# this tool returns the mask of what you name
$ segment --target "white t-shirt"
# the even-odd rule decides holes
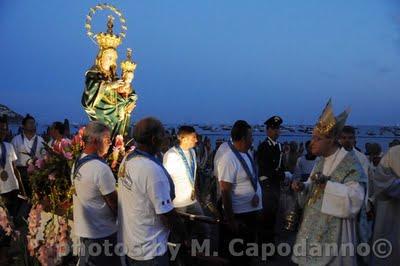
[[[163,165],[167,170],[171,177],[174,183],[176,196],[173,202],[175,207],[182,207],[189,206],[197,201],[191,199],[193,188],[193,186],[189,178],[187,170],[184,162],[178,153],[178,151],[173,147],[167,151],[163,158]],[[192,166],[192,162],[190,152],[190,150],[183,150],[186,159],[190,166]],[[195,172],[195,178],[196,176],[196,156],[193,150],[192,154],[194,160]]]
[[[221,144],[217,150],[214,157],[214,173],[213,171],[214,176],[218,178],[218,167],[219,161],[222,156],[225,152],[225,151],[229,149],[229,147],[228,142],[225,142]]]
[[[119,186],[118,190],[119,196],[119,211],[118,209],[120,228],[120,232],[123,243],[129,257],[136,260],[149,260],[162,255],[167,251],[167,242],[169,234],[169,230],[162,223],[159,215],[170,212],[174,207],[170,195],[170,185],[167,177],[161,167],[149,159],[141,156],[137,156],[127,161],[125,167],[125,176],[119,179]]]
[[[17,157],[13,147],[10,143],[4,142],[3,143],[5,144],[6,152],[7,156],[6,157],[5,171],[6,171],[8,175],[8,180],[4,181],[0,179],[0,194],[3,194],[14,190],[18,190],[19,188],[18,181],[14,172],[12,162],[16,161]],[[0,147],[0,157],[3,156],[2,152]],[[3,170],[0,165],[0,173]]]
[[[255,194],[255,192],[251,182],[240,162],[230,148],[228,148],[219,160],[218,167],[218,177],[219,181],[223,181],[227,182],[232,183],[232,203],[233,213],[237,214],[250,212],[262,209],[262,195],[260,185],[257,179],[257,189],[256,193],[259,198],[259,202],[258,206],[254,207],[252,206],[251,202]],[[253,175],[253,168],[249,159],[245,153],[239,153],[244,159]]]
[[[102,238],[111,235],[117,231],[117,222],[112,211],[105,201],[103,196],[111,193],[116,190],[115,179],[111,170],[108,165],[98,160],[92,160],[82,165],[77,174],[74,180],[76,195],[73,196],[73,207],[75,234],[80,237],[95,239]],[[86,154],[82,154],[82,157],[87,156]]]
[[[18,158],[16,162],[17,167],[18,166],[27,166],[27,163],[30,158],[31,157],[25,153],[30,153],[31,150],[33,146],[35,139],[36,137],[37,139],[37,146],[36,150],[35,155],[38,158],[42,158],[45,152],[43,144],[44,141],[42,137],[36,135],[32,138],[29,140],[25,135],[23,141],[21,134],[15,136],[12,140],[13,145]]]

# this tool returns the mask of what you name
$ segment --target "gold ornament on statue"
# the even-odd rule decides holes
[[[123,72],[134,72],[136,68],[137,64],[133,61],[132,60],[132,49],[128,48],[127,51],[127,59],[121,63],[121,68]]]
[[[105,49],[112,48],[116,49],[122,42],[123,38],[125,38],[127,29],[126,20],[118,9],[111,5],[107,4],[99,4],[92,8],[91,8],[89,13],[86,17],[85,27],[87,31],[87,35],[96,43],[99,45],[100,49]],[[112,11],[115,15],[119,17],[119,21],[121,25],[121,31],[118,35],[113,33],[114,21],[114,16],[108,16],[107,28],[107,32],[102,32],[95,34],[92,30],[92,25],[91,25],[94,14],[100,10],[108,10]]]
[[[117,72],[118,49],[126,35],[127,28],[125,19],[120,11],[112,5],[104,4],[100,4],[90,9],[89,13],[86,17],[86,22],[85,26],[87,33],[91,40],[100,47],[95,60],[95,64],[85,73],[86,80],[81,102],[83,107],[91,120],[101,121],[107,125],[112,131],[112,139],[115,139],[117,135],[122,135],[126,137],[130,123],[131,113],[136,105],[137,96],[132,88],[131,84],[134,77],[134,72],[136,65],[132,60],[132,50],[128,51],[128,58],[121,64],[122,72],[119,78]],[[97,11],[105,11],[111,11],[113,16],[109,15],[107,21],[107,30],[102,32],[94,33],[92,30],[92,20]],[[119,21],[120,29],[119,33],[114,32],[114,23]]]
[[[101,49],[105,49],[112,48],[116,49],[121,43],[122,42],[122,38],[118,36],[113,34],[114,18],[112,15],[108,16],[108,20],[107,27],[108,29],[106,33],[101,32],[95,36],[97,43]]]

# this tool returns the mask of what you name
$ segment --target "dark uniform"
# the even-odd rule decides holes
[[[279,204],[280,194],[280,185],[283,180],[284,182],[284,173],[282,163],[282,148],[280,143],[272,141],[268,136],[259,146],[256,154],[259,172],[260,181],[263,191],[263,206],[261,232],[261,243],[273,243],[275,235],[274,231]],[[264,124],[271,128],[279,128],[283,121],[280,117],[275,116],[268,119]]]

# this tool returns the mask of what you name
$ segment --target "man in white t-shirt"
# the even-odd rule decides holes
[[[4,141],[7,135],[8,131],[8,124],[6,118],[2,117],[0,120],[0,194],[11,217],[15,217],[17,213],[18,204],[19,182],[20,178],[16,169],[15,161],[18,160],[12,144]]]
[[[178,129],[177,136],[179,144],[169,149],[163,157],[163,164],[170,175],[174,183],[175,191],[176,196],[173,203],[177,211],[180,212],[196,215],[204,215],[202,208],[196,197],[196,189],[197,183],[196,179],[197,167],[197,160],[195,151],[195,147],[197,142],[197,135],[195,129],[191,126],[182,126]],[[203,223],[196,222],[192,223],[187,222],[186,226],[193,239],[204,239],[208,237],[208,227]]]
[[[100,265],[118,265],[119,259],[115,254],[114,246],[117,244],[117,216],[118,202],[115,181],[112,171],[102,158],[106,155],[111,143],[111,136],[110,131],[106,125],[98,121],[92,121],[86,127],[83,136],[85,147],[81,156],[74,164],[71,177],[75,192],[73,199],[74,230],[76,235],[80,237],[81,247],[79,257],[79,266]],[[94,246],[101,248],[95,252],[91,252]]]
[[[125,174],[119,180],[120,185],[119,190],[119,219],[120,231],[125,250],[127,251],[126,262],[128,266],[139,265],[169,265],[167,249],[167,243],[170,230],[174,231],[185,238],[184,227],[174,208],[173,201],[175,196],[173,183],[167,171],[162,164],[155,156],[159,152],[164,135],[164,128],[159,120],[152,118],[146,118],[136,123],[134,131],[134,137],[137,143],[136,149],[130,154],[126,158],[123,168],[125,168]]]
[[[248,152],[252,144],[252,128],[246,121],[237,120],[232,128],[231,135],[232,143],[228,143],[229,146],[219,160],[217,173],[220,184],[225,219],[227,219],[229,231],[224,233],[228,235],[222,238],[227,240],[238,239],[243,240],[243,245],[235,245],[235,251],[239,252],[244,251],[247,243],[255,243],[256,239],[260,210],[262,209],[262,195],[255,164],[253,158]],[[242,265],[248,265],[250,257],[235,257],[233,262]],[[230,245],[226,243],[226,247]]]
[[[40,136],[36,135],[36,123],[35,118],[27,114],[22,121],[22,133],[16,136],[11,140],[18,158],[16,164],[18,170],[21,176],[22,182],[23,185],[28,197],[31,198],[31,189],[28,175],[27,170],[27,164],[30,159],[38,158],[42,158],[45,153],[43,144],[44,140]]]

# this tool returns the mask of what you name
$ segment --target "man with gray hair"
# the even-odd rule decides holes
[[[115,181],[112,171],[103,158],[108,152],[111,142],[111,136],[110,131],[106,125],[98,121],[92,121],[86,127],[84,131],[83,138],[85,145],[83,152],[72,168],[71,180],[75,191],[73,196],[74,220],[75,234],[80,237],[81,247],[79,257],[79,266],[94,265],[119,265],[119,259],[114,253],[114,247],[117,243],[117,225],[116,221],[117,213],[117,195]]]
[[[119,180],[120,187],[119,192],[120,199],[119,204],[119,222],[121,229],[121,234],[124,246],[127,253],[126,262],[128,266],[139,265],[168,265],[169,261],[167,251],[167,241],[171,229],[178,235],[187,239],[183,224],[176,212],[174,208],[173,201],[175,197],[174,185],[170,176],[162,164],[155,156],[160,150],[164,135],[164,129],[160,121],[154,118],[145,118],[137,123],[134,130],[134,137],[137,143],[136,149],[126,157],[125,162],[121,167],[125,168],[123,177]]]

